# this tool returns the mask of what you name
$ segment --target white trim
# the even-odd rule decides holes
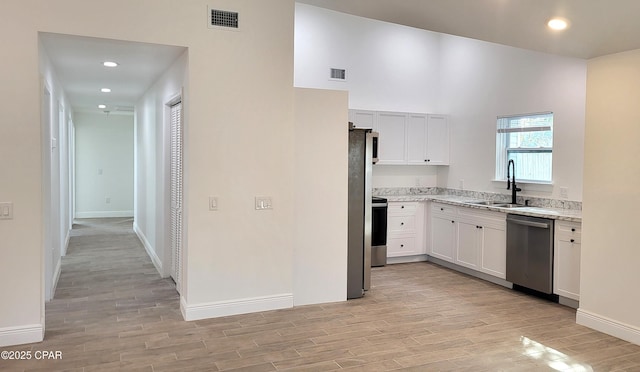
[[[85,218],[103,218],[126,217],[134,217],[134,210],[125,210],[123,211],[101,211],[79,212],[75,213],[76,218],[80,219]]]
[[[68,247],[70,240],[71,229],[68,229],[66,232],[64,245],[63,245],[61,253],[61,257],[66,255],[68,248]],[[71,220],[71,225],[73,225],[73,223]]]
[[[0,328],[0,347],[18,345],[43,341],[44,337],[44,328],[42,324],[35,324],[31,325],[12,327]]]
[[[289,308],[293,308],[293,294],[287,293],[268,296],[257,297],[226,301],[222,301],[198,304],[189,306],[183,296],[181,296],[180,307],[184,318],[188,321],[226,316],[273,310]]]
[[[55,268],[50,296],[47,300],[48,301],[52,300],[54,297],[57,286],[61,272],[61,264],[62,258],[60,257],[57,263]]]
[[[640,345],[640,328],[630,325],[593,313],[583,309],[578,309],[576,315],[576,323],[593,329],[613,336],[633,343],[639,345]]]
[[[159,273],[162,278],[163,276],[163,267],[162,262],[157,255],[154,250],[152,246],[148,240],[145,235],[140,229],[135,221],[133,225],[133,230],[136,234],[143,245],[147,253],[150,258],[156,269]]]

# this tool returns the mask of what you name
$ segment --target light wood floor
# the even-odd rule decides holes
[[[4,348],[0,350],[62,351],[63,360],[0,361],[0,371],[99,371],[126,370],[149,371],[201,371],[236,370],[251,371],[297,370],[310,371],[349,370],[370,371],[396,370],[423,371],[640,371],[640,347],[575,324],[575,310],[522,294],[427,263],[395,265],[372,269],[372,288],[363,299],[344,302],[190,322],[183,321],[179,311],[179,299],[171,280],[161,279],[131,229],[131,219],[81,220],[76,225],[54,299],[46,307],[46,331],[45,342]]]

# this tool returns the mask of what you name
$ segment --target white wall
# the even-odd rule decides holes
[[[125,217],[132,217],[134,206],[133,200],[134,190],[133,186],[134,166],[134,121],[132,115],[106,114],[75,112],[76,141],[75,146],[76,161],[75,162],[76,218]]]
[[[53,297],[61,268],[61,257],[65,255],[70,235],[72,220],[72,213],[70,201],[72,195],[70,177],[70,155],[73,145],[71,138],[71,109],[58,78],[53,68],[47,53],[38,41],[39,70],[42,78],[40,89],[42,101],[41,105],[43,112],[40,119],[42,127],[42,161],[44,165],[42,171],[44,185],[42,190],[43,206],[43,225],[45,233],[43,237],[44,265],[44,279],[45,283],[44,292],[45,299],[49,300]]]
[[[170,122],[168,102],[182,94],[182,89],[186,84],[188,64],[188,53],[186,49],[182,54],[162,75],[144,95],[136,105],[135,134],[135,214],[134,229],[140,238],[160,274],[165,277],[170,275],[171,259],[169,248],[169,238],[168,219],[170,203],[169,196],[169,126]],[[185,100],[184,106],[188,105]]]
[[[328,91],[297,88],[295,92],[295,192],[294,257],[293,265],[294,305],[302,305],[327,302],[345,301],[347,296],[348,170],[348,94],[343,91]]]
[[[583,209],[580,295],[580,307],[577,318],[580,323],[631,341],[640,344],[640,298],[637,292],[637,283],[640,283],[638,231],[638,211],[640,207],[640,194],[637,189],[640,179],[637,162],[640,157],[640,147],[637,142],[640,137],[640,111],[637,104],[640,99],[640,49],[590,60],[588,66],[587,102],[585,144],[584,205]]]
[[[495,143],[496,117],[502,115],[554,111],[553,188],[519,184],[523,189],[522,195],[529,195],[560,198],[559,187],[568,187],[570,200],[582,201],[582,166],[586,78],[586,61],[540,53],[481,41],[443,34],[441,48],[441,83],[439,93],[442,111],[450,115],[451,133],[451,165],[440,169],[438,182],[443,187],[458,188],[459,180],[464,179],[465,189],[508,193],[504,182],[491,182],[495,175]]]
[[[0,72],[2,109],[5,116],[0,128],[0,172],[10,180],[0,185],[0,200],[14,201],[15,220],[0,222],[0,233],[3,237],[2,248],[14,251],[0,262],[0,272],[4,281],[15,284],[2,289],[3,305],[0,309],[0,336],[7,335],[15,341],[15,334],[27,334],[44,323],[43,289],[41,274],[43,225],[41,137],[37,31],[183,46],[189,48],[187,85],[185,175],[187,231],[185,286],[181,301],[187,318],[286,307],[293,305],[293,203],[294,185],[293,60],[294,0],[267,2],[256,0],[195,0],[181,3],[170,0],[113,0],[109,6],[81,0],[68,0],[52,6],[48,0],[33,0],[27,7],[22,0],[7,0],[2,3],[6,21],[0,23],[0,32],[12,36],[12,42],[2,47],[3,67]],[[209,29],[206,25],[207,5],[238,11],[241,15],[241,30],[237,32]],[[272,196],[275,208],[270,211],[255,211],[254,196]],[[208,210],[208,195],[219,196],[219,210],[213,213]],[[118,19],[118,28],[104,21]],[[13,159],[20,159],[20,167],[16,166]]]
[[[438,111],[439,54],[440,34],[399,25],[367,19],[303,4],[297,3],[295,7],[295,53],[294,84],[298,87],[349,90],[349,109],[369,109],[387,111],[400,111],[433,113]],[[333,68],[347,68],[347,82],[338,82],[329,80],[329,69]]]
[[[495,128],[497,115],[554,111],[554,186],[521,185],[525,195],[559,198],[559,187],[568,187],[570,200],[582,200],[582,165],[586,61],[561,57],[367,19],[302,4],[296,4],[295,85],[303,87],[341,89],[349,90],[350,108],[449,114],[451,127],[451,165],[447,167],[374,167],[374,187],[412,187],[419,183],[430,186],[436,174],[438,187],[459,188],[459,180],[464,180],[464,189],[506,193],[504,183],[491,182],[495,176]],[[328,67],[343,67],[348,69],[348,82],[336,82],[327,80]]]

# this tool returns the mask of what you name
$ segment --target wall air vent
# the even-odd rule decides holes
[[[239,29],[239,21],[238,23],[239,16],[237,12],[219,10],[210,8],[208,8],[209,12],[209,28],[217,28],[221,27],[227,29]]]
[[[346,69],[330,68],[330,75],[329,79],[331,80],[342,81],[346,81]]]

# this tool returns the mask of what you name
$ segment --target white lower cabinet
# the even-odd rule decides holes
[[[455,207],[446,204],[432,203],[431,208],[431,224],[430,228],[431,238],[429,255],[450,262],[454,262],[456,233],[455,218]]]
[[[445,204],[433,203],[431,210],[431,238],[430,255],[437,258],[503,279],[506,277],[506,215],[499,212],[481,211],[471,208],[450,206]]]
[[[424,216],[425,212],[424,207],[424,203],[420,202],[388,202],[387,227],[387,257],[397,257],[412,256],[426,254],[426,246],[424,243]]]
[[[555,228],[554,257],[554,281],[553,285],[555,294],[578,301],[579,301],[580,285],[580,266],[581,244],[581,223],[562,221],[556,221]]]

